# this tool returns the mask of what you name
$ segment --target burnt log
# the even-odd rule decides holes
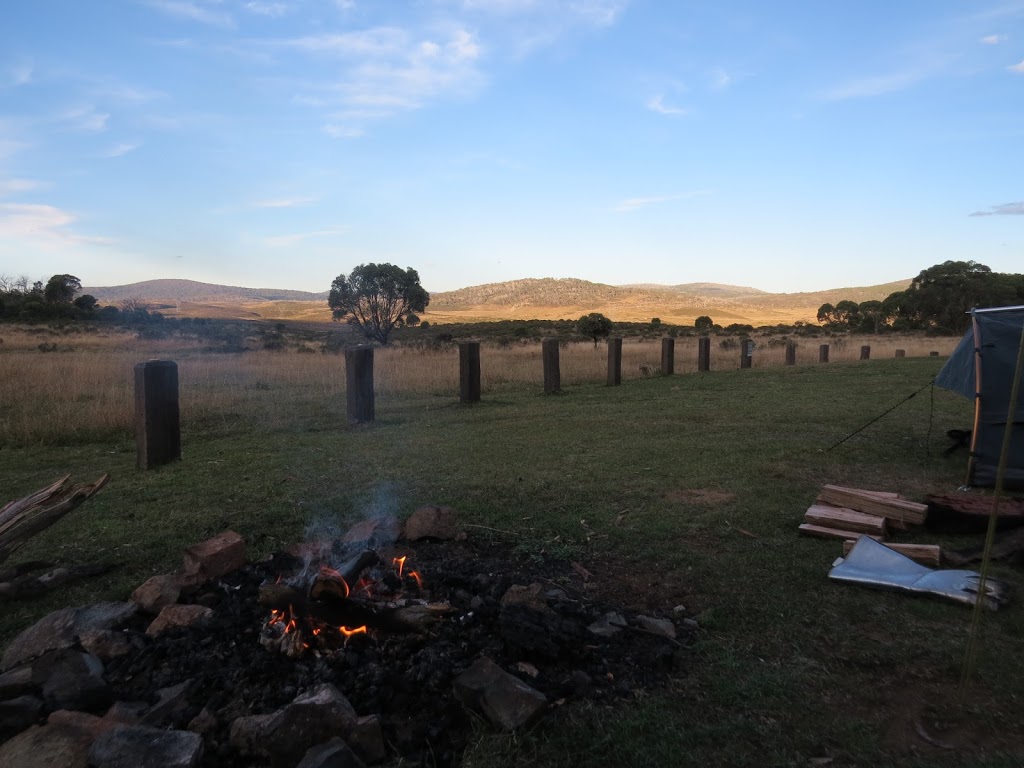
[[[36,596],[55,588],[76,580],[106,573],[117,566],[106,564],[94,564],[92,565],[51,567],[44,573],[33,576],[32,571],[37,569],[14,568],[0,575],[0,602]],[[27,565],[49,567],[49,564],[32,563]],[[17,574],[7,580],[2,577],[12,573]]]
[[[446,605],[411,605],[395,608],[379,608],[353,598],[342,598],[325,590],[320,599],[308,598],[299,590],[280,584],[264,584],[259,591],[259,601],[265,608],[284,611],[289,610],[301,617],[306,617],[330,626],[361,627],[393,632],[422,632],[439,617],[452,610]]]

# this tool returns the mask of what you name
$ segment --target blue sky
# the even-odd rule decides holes
[[[702,2],[627,0],[37,0],[4,3],[0,15],[0,274],[38,278],[68,272],[95,286],[171,277],[249,286],[325,290],[335,276],[369,260],[416,267],[429,291],[525,277],[577,277],[604,283],[716,281],[789,292],[903,279],[945,259],[978,260],[1000,271],[1024,271],[1024,1],[875,0]]]

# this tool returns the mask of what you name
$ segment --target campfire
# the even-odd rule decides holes
[[[407,567],[408,554],[384,559],[375,550],[365,550],[336,567],[323,560],[333,560],[333,546],[319,545],[317,557],[308,557],[300,572],[261,585],[258,601],[271,612],[261,632],[260,641],[264,648],[276,649],[293,658],[310,651],[316,655],[330,655],[345,647],[353,637],[378,632],[423,632],[439,618],[453,611],[448,602],[432,603],[424,597],[424,579],[417,570]]]

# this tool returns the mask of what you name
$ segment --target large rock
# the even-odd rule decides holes
[[[177,685],[161,689],[157,691],[158,700],[148,709],[143,718],[143,724],[152,726],[171,725],[177,727],[185,724],[189,710],[187,694],[192,683],[191,679]]]
[[[0,664],[0,668],[9,669],[48,651],[73,646],[84,631],[91,629],[120,629],[137,612],[138,606],[133,603],[104,602],[88,606],[64,608],[48,615],[19,634],[9,645]]]
[[[361,544],[372,549],[377,549],[390,546],[396,541],[400,533],[399,526],[396,520],[392,518],[370,518],[354,525],[343,535],[342,542],[346,544]]]
[[[343,739],[336,737],[325,743],[308,749],[297,768],[364,768],[364,764]]]
[[[89,751],[89,764],[95,768],[195,768],[200,765],[203,753],[203,741],[199,735],[188,731],[167,730],[138,726],[119,725],[97,738]]]
[[[91,737],[74,728],[61,724],[48,725],[42,726],[33,726],[19,734],[0,746],[0,766],[7,768],[88,768],[88,753]]]
[[[452,507],[428,505],[417,508],[405,523],[404,532],[405,539],[412,541],[423,539],[453,540],[459,537],[460,531],[458,524],[457,513]]]
[[[164,607],[146,630],[146,635],[155,636],[171,628],[189,626],[212,616],[213,610],[204,606],[192,604],[177,604]]]
[[[181,586],[176,576],[168,575],[158,575],[150,578],[136,589],[132,594],[131,601],[137,604],[145,612],[155,614],[168,605],[176,604],[180,595]]]
[[[508,588],[502,597],[500,603],[503,606],[517,605],[541,612],[549,610],[543,586],[537,582],[528,586],[513,585]]]
[[[15,698],[0,702],[0,740],[20,732],[39,721],[43,706],[42,700],[35,696],[29,695],[23,695]]]
[[[184,551],[182,571],[178,576],[179,583],[187,587],[194,587],[210,579],[216,578],[244,566],[246,562],[246,545],[244,540],[238,533],[228,530],[209,540],[189,547]]]
[[[87,652],[104,661],[123,656],[138,651],[141,647],[133,638],[139,638],[139,636],[121,631],[98,629],[89,629],[80,634],[79,640],[81,647]]]
[[[58,710],[51,713],[47,719],[47,725],[65,726],[77,730],[92,741],[119,724],[111,720],[83,712],[68,710]]]
[[[273,714],[242,717],[232,723],[230,734],[231,744],[242,753],[269,759],[274,766],[291,768],[295,763],[295,756],[336,736],[345,737],[354,728],[357,718],[351,703],[332,685],[324,684],[311,691],[300,695],[291,703]]]
[[[639,615],[635,617],[637,623],[645,630],[653,634],[672,639],[676,639],[676,630],[674,624],[670,621],[666,619],[660,619],[643,615]]]
[[[113,701],[113,694],[103,677],[104,668],[102,662],[96,657],[71,648],[67,648],[47,652],[32,664],[33,680],[40,688],[47,706],[52,710],[65,709],[92,712],[105,711]]]
[[[386,753],[381,724],[378,715],[368,715],[357,719],[353,727],[346,737],[347,742],[361,759],[368,764],[375,764],[384,761]]]
[[[454,695],[463,705],[482,714],[494,725],[508,731],[514,730],[527,724],[540,714],[548,704],[545,696],[514,676],[507,673],[489,659],[481,658],[455,680],[453,685]]]
[[[35,692],[39,687],[33,683],[32,674],[32,669],[30,665],[26,665],[10,670],[0,675],[0,701]]]

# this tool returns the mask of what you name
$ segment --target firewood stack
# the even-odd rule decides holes
[[[807,511],[799,530],[803,535],[844,540],[844,555],[848,553],[857,539],[864,534],[924,565],[939,567],[942,551],[935,545],[892,543],[884,541],[891,530],[908,530],[910,526],[923,525],[927,512],[927,505],[910,501],[893,492],[875,491],[830,485],[825,485],[814,503]]]

